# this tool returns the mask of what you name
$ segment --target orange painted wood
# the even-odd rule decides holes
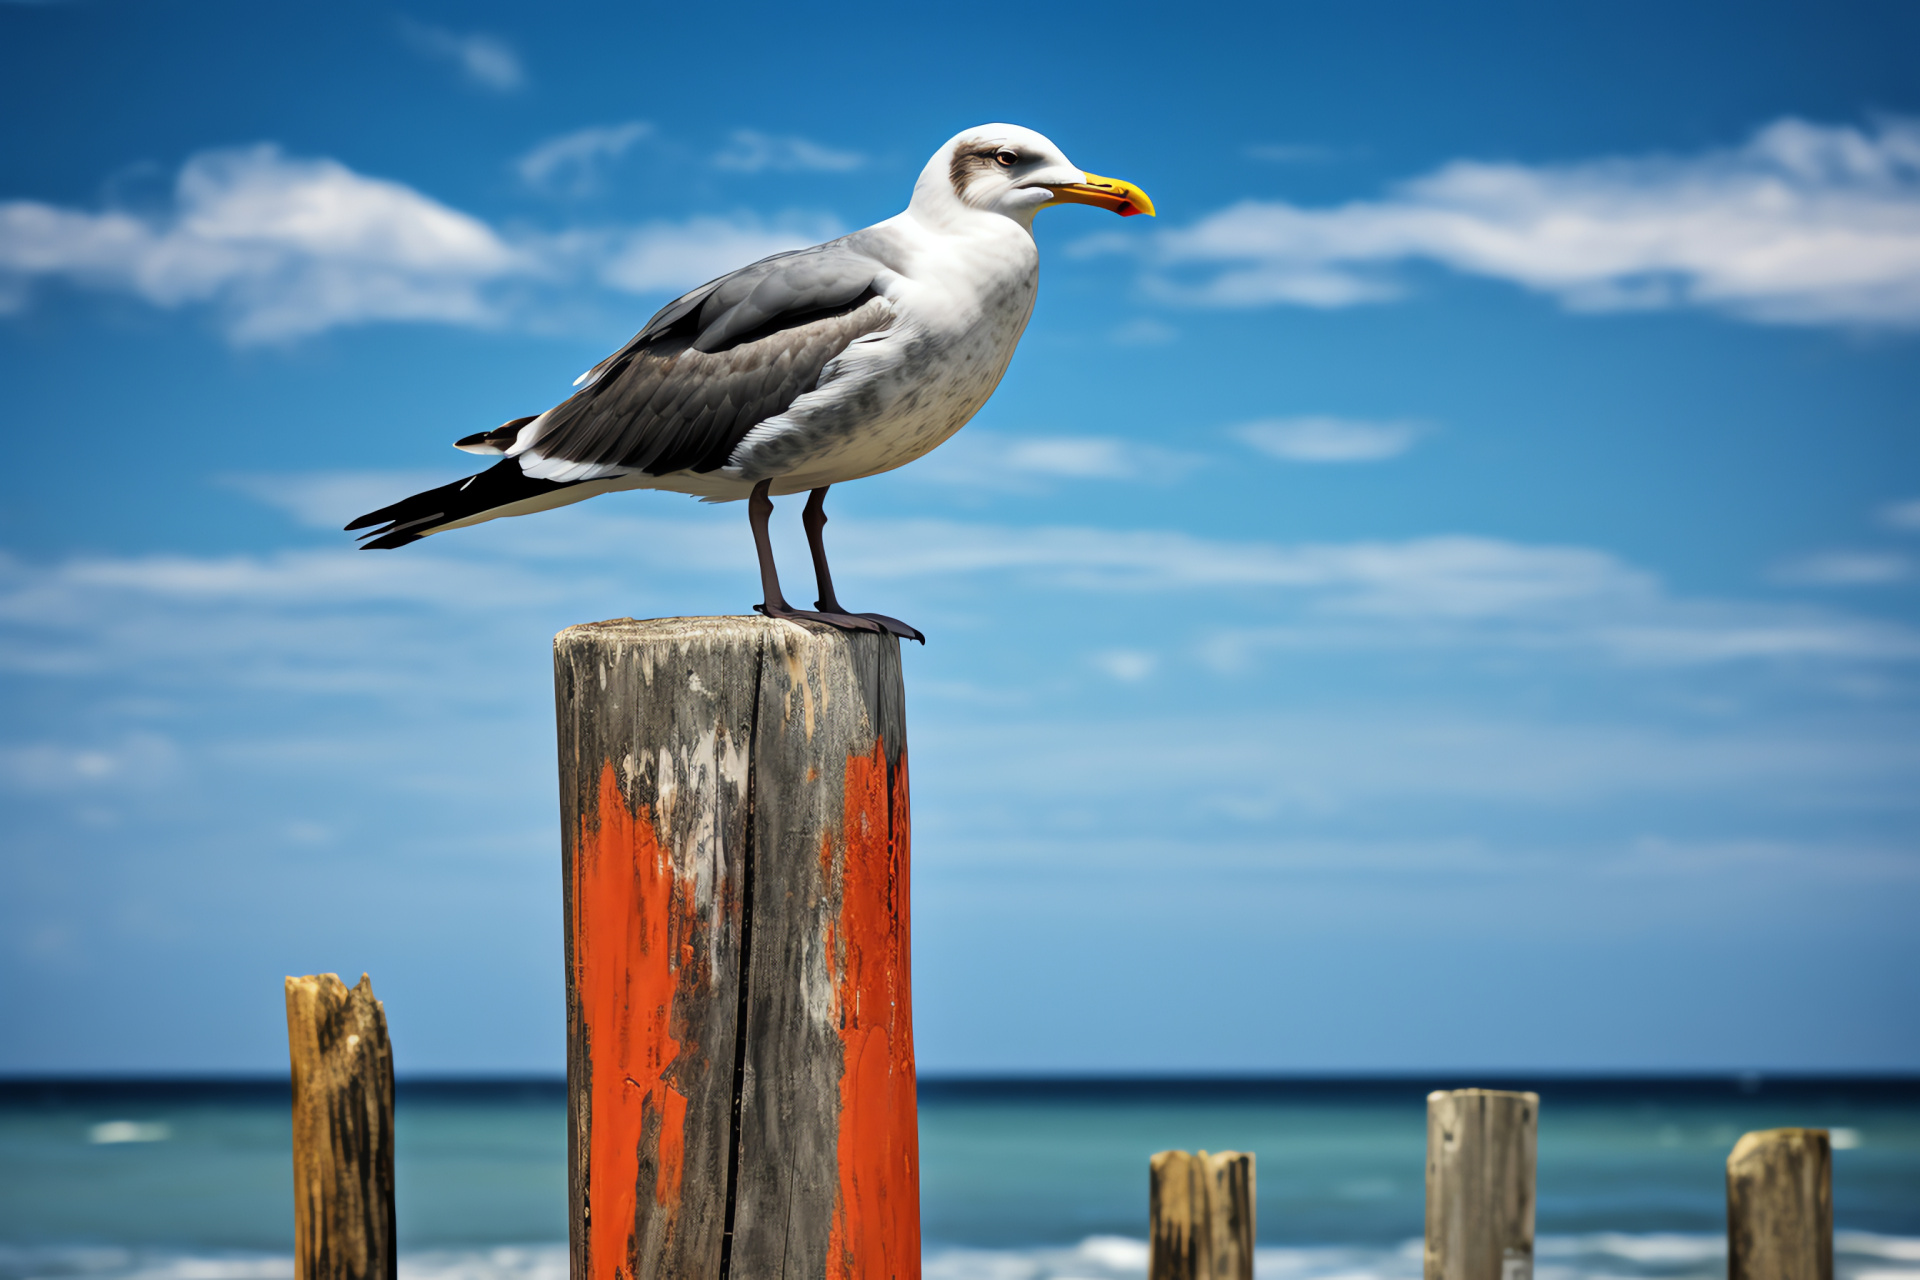
[[[903,702],[897,641],[756,617],[595,623],[556,638],[567,945],[572,1263],[574,1280],[919,1276],[917,1127],[911,1023],[908,887],[909,819]]]

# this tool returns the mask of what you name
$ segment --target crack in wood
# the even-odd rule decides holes
[[[752,945],[754,870],[758,850],[756,837],[757,770],[755,757],[767,639],[763,636],[757,648],[753,682],[754,692],[745,741],[747,768],[745,811],[746,846],[742,856],[741,891],[740,958],[738,969],[738,991],[724,1216],[720,1253],[719,1280],[730,1280],[738,1193],[738,1182],[752,960]]]

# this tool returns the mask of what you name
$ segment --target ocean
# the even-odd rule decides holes
[[[1806,1124],[1833,1131],[1837,1276],[1842,1280],[1920,1280],[1920,1080],[1745,1078],[1719,1079],[923,1080],[921,1090],[923,1232],[927,1280],[1136,1280],[1144,1276],[1147,1156],[1168,1147],[1256,1152],[1260,1280],[1418,1280],[1423,1207],[1424,1093],[1436,1086],[1528,1087],[1541,1093],[1536,1274],[1540,1280],[1707,1280],[1724,1275],[1724,1157],[1745,1130]],[[289,1129],[285,1081],[0,1081],[0,1280],[290,1280],[292,1225]],[[401,1081],[396,1102],[397,1192],[405,1280],[565,1280],[565,1097],[559,1081]]]

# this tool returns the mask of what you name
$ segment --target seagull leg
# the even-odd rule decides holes
[[[846,630],[884,631],[883,625],[876,621],[839,612],[812,612],[793,609],[785,600],[779,584],[768,528],[768,520],[774,509],[769,496],[771,480],[762,480],[752,491],[748,508],[750,524],[755,542],[763,588],[764,602],[755,606],[755,610],[771,618],[818,621]]]
[[[802,515],[802,522],[806,532],[813,561],[819,597],[815,607],[839,616],[850,616],[870,620],[897,637],[925,642],[925,636],[915,628],[896,619],[875,613],[851,615],[839,604],[833,587],[822,535],[822,531],[828,519],[824,511],[824,501],[829,485],[811,490]]]

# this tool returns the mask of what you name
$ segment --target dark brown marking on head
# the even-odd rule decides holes
[[[978,173],[996,168],[996,155],[1005,148],[1002,144],[985,142],[965,142],[956,146],[950,164],[950,183],[957,197],[965,201],[967,188]]]

